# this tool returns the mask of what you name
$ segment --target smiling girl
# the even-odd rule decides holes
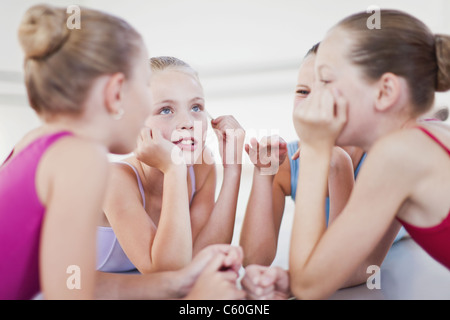
[[[315,299],[328,297],[345,282],[375,248],[389,249],[381,241],[395,221],[400,222],[416,242],[432,257],[446,267],[450,269],[450,252],[447,247],[450,240],[450,127],[439,121],[418,121],[432,106],[436,93],[450,90],[450,35],[434,35],[421,21],[401,11],[381,10],[382,28],[374,31],[366,28],[367,13],[358,13],[344,19],[328,32],[321,44],[316,58],[315,73],[320,83],[304,103],[295,107],[294,124],[302,144],[300,162],[299,178],[302,182],[297,190],[295,213],[291,239],[289,273],[290,290],[298,298]],[[358,146],[369,153],[348,201],[338,219],[326,229],[323,205],[332,150],[335,143]],[[289,289],[286,284],[287,274],[277,269],[272,278],[273,288],[286,294]]]
[[[219,138],[221,155],[224,160],[224,174],[222,188],[215,202],[216,171],[214,162],[205,145],[207,122],[203,89],[196,72],[186,63],[173,57],[158,57],[150,60],[152,72],[150,88],[153,99],[150,116],[146,122],[147,128],[142,131],[138,141],[136,155],[120,163],[113,164],[111,182],[104,207],[105,219],[99,230],[98,244],[99,248],[98,269],[102,271],[123,271],[136,268],[142,273],[166,270],[176,270],[186,265],[198,251],[210,244],[231,242],[234,228],[235,214],[240,183],[242,150],[245,133],[233,116],[223,116],[210,121]]]

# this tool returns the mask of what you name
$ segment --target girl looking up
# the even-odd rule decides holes
[[[146,121],[147,127],[140,134],[136,155],[113,165],[111,182],[104,206],[104,221],[99,230],[99,248],[98,269],[102,271],[122,271],[136,268],[142,273],[166,270],[176,270],[186,265],[199,250],[210,244],[221,243],[230,243],[232,239],[240,181],[242,152],[245,133],[233,116],[224,116],[213,119],[211,123],[218,137],[224,168],[223,185],[215,202],[216,170],[210,151],[204,148],[207,124],[207,115],[203,90],[196,72],[185,62],[173,57],[151,58],[150,64],[152,71],[150,90],[153,98],[150,115]]]

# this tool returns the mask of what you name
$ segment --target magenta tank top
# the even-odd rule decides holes
[[[39,276],[39,246],[42,223],[46,208],[41,204],[37,194],[35,179],[37,169],[42,156],[51,145],[60,138],[72,134],[68,132],[59,132],[40,137],[32,142],[10,160],[12,153],[0,167],[0,255],[1,259],[0,266],[0,299],[30,299],[40,291]]]

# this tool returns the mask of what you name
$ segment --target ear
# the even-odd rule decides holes
[[[116,115],[122,113],[123,113],[123,89],[125,81],[125,75],[122,73],[116,73],[111,75],[105,86],[105,105],[108,113],[112,115]]]
[[[392,73],[384,73],[381,77],[376,84],[376,95],[375,106],[376,110],[382,112],[386,111],[392,107],[397,104],[401,96],[402,84],[400,77]]]

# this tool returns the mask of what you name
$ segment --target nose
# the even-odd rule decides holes
[[[177,121],[177,129],[180,130],[192,130],[194,127],[194,120],[192,116],[187,113],[180,113],[178,118]]]

